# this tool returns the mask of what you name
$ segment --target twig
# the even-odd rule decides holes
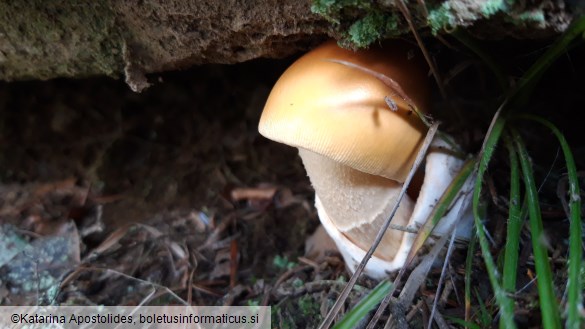
[[[298,266],[294,268],[290,269],[284,273],[279,277],[274,285],[270,290],[264,297],[261,305],[263,306],[267,306],[270,300],[271,295],[273,294],[280,285],[294,274],[300,272],[304,271],[311,268],[311,266],[309,265],[301,265],[303,266]]]
[[[437,284],[436,292],[432,307],[431,312],[427,326],[427,328],[431,329],[438,301],[440,297],[440,292],[442,289],[443,282],[445,277],[445,275],[449,261],[450,256],[453,249],[457,228],[456,226],[451,235],[446,257],[442,269],[441,274],[438,285]]]
[[[411,304],[417,289],[421,286],[434,260],[446,242],[448,237],[447,235],[443,235],[435,244],[417,267],[412,271],[405,284],[399,296],[400,303],[407,304]],[[367,328],[370,329],[374,328],[384,310],[388,305],[395,290],[405,273],[406,267],[403,267],[399,272],[395,280],[391,290],[379,305],[378,309],[372,318]],[[467,204],[471,196],[468,192],[475,179],[473,175],[472,175],[467,178],[467,180],[459,192],[465,198],[460,202],[463,204]],[[458,221],[454,221],[447,232],[453,230],[456,226]],[[459,208],[457,217],[460,218],[465,207]]]
[[[434,319],[439,329],[449,329],[451,328],[440,313],[434,314],[434,307],[437,305],[433,305],[433,311],[431,314],[429,321],[429,328],[431,328],[430,325],[434,316]],[[427,308],[430,308],[430,301],[427,300],[426,303]]]
[[[189,306],[188,302],[180,297],[167,287],[150,281],[141,279],[112,269],[95,267],[81,265],[77,267],[74,271],[66,276],[61,282],[59,286],[59,290],[61,290],[79,275],[83,272],[102,272],[108,274],[114,274],[122,277],[127,279],[134,280],[138,282],[152,286],[154,288],[154,292],[158,289],[162,289],[165,293],[170,295],[180,302],[182,305]]]
[[[408,187],[412,179],[418,168],[423,161],[429,147],[437,131],[440,122],[436,122],[430,127],[412,168],[411,169],[397,198],[397,200],[388,217],[380,229],[372,245],[358,266],[350,279],[324,320],[319,327],[321,329],[325,329],[330,327],[335,317],[345,302],[354,285],[381,241],[383,236],[386,232],[398,208],[403,197],[406,193]]]
[[[439,71],[423,43],[412,21],[412,17],[409,10],[402,0],[396,0],[395,2],[397,6],[402,13],[406,20],[426,60],[430,68],[437,83],[440,92],[443,99],[447,99],[447,95],[444,86],[442,78],[440,76]]]
[[[400,294],[398,303],[401,304],[403,309],[405,308],[407,304],[411,304],[416,292],[424,281],[431,267],[433,262],[444,246],[449,236],[445,235],[431,248],[429,253],[425,256],[419,265],[413,270]],[[367,327],[369,329],[375,328],[378,321],[385,308],[387,307],[391,299],[391,294],[389,294],[381,303],[377,311]]]

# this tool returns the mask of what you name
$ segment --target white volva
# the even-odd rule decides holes
[[[446,145],[440,141],[435,141],[426,158],[425,173],[424,181],[419,195],[414,206],[406,194],[392,223],[413,228],[420,228],[425,222],[442,194],[447,188],[462,166],[463,162],[448,152],[444,152]],[[370,222],[366,219],[361,225],[370,227],[371,235],[355,235],[339,227],[336,222],[343,222],[347,219],[346,214],[329,208],[320,196],[325,195],[335,197],[335,187],[320,194],[319,187],[315,185],[316,195],[315,205],[323,226],[335,243],[344,258],[349,269],[353,273],[370,247],[382,223],[389,215],[390,210],[394,205],[400,186],[378,193],[379,205],[383,205],[384,210],[381,214],[366,218],[375,219]],[[377,250],[366,266],[365,273],[374,278],[383,278],[390,272],[400,269],[404,264],[416,235],[412,233],[389,229]],[[469,205],[464,198],[459,198],[454,203],[449,211],[433,231],[433,235],[439,235],[447,234],[455,223],[459,220],[457,234],[458,238],[470,238],[472,221]],[[320,172],[315,172],[314,166],[307,166],[301,151],[301,155],[309,176],[320,176]],[[365,214],[370,214],[368,204],[364,203],[361,211]],[[353,199],[367,198],[371,193],[366,193],[359,196],[354,196]],[[375,190],[381,191],[385,189],[374,188]],[[369,190],[367,187],[360,190]],[[373,207],[379,209],[378,205]]]

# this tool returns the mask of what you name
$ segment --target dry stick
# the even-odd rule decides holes
[[[502,112],[507,105],[509,101],[509,98],[506,98],[502,103],[493,116],[487,131],[486,132],[485,136],[490,136],[494,128],[496,123]],[[488,139],[489,138],[484,138],[482,145],[478,154],[475,159],[481,159],[486,150]],[[480,161],[477,161],[475,172],[477,172],[480,165]]]
[[[435,315],[434,313],[434,318],[435,322],[439,328],[440,329],[448,329],[452,328],[452,327],[448,325],[443,316],[441,313],[436,313]],[[431,307],[430,303],[427,299],[425,305],[429,308]]]
[[[425,265],[423,264],[429,255],[439,251],[446,241],[447,235],[443,235],[439,240],[423,260],[413,271],[404,286],[400,295],[401,303],[406,304],[406,299],[410,304],[415,295],[412,289],[408,289],[409,281],[415,280],[418,275],[417,272],[421,272],[428,271],[428,268],[424,269]],[[370,321],[368,325],[367,329],[373,329],[377,323],[385,309],[388,307],[392,296],[398,284],[404,275],[407,267],[405,265],[398,273],[390,290],[387,295],[382,301],[379,306],[378,309]],[[468,191],[471,187],[472,182],[475,180],[472,175],[461,189],[461,191]],[[468,198],[472,195],[468,193],[464,193],[463,198]],[[452,228],[455,228],[456,223],[452,223]],[[463,205],[469,201],[463,200]],[[461,213],[456,217],[461,218]],[[463,208],[461,208],[457,211],[461,212]],[[405,296],[408,292],[409,296]],[[420,283],[416,286],[419,287]]]
[[[441,291],[445,275],[449,261],[453,248],[456,235],[457,228],[455,227],[451,235],[446,257],[443,265],[440,278],[438,283],[434,300],[432,306],[431,312],[427,326],[428,329],[432,329],[432,324],[440,295],[440,291]]]
[[[419,6],[422,10],[422,12],[424,19],[428,21],[429,13],[425,3],[424,0],[417,0]],[[434,38],[438,39],[441,43],[447,47],[452,50],[456,50],[457,49],[444,38],[439,34],[435,34]],[[442,80],[445,85],[446,83],[447,82]],[[448,32],[447,35],[450,31],[446,31]],[[428,27],[428,22],[427,25]]]
[[[401,11],[407,22],[427,62],[435,79],[443,99],[446,99],[447,97],[443,82],[440,76],[437,68],[420,37],[412,21],[412,17],[409,10],[402,0],[396,0],[395,2],[400,11]]]
[[[424,1],[425,0],[417,0],[418,3],[420,8],[422,9],[425,20],[426,19],[428,18],[429,14],[428,10]]]
[[[416,293],[426,278],[429,271],[435,259],[443,248],[450,235],[443,235],[430,250],[428,254],[424,256],[420,264],[416,266],[405,283],[399,296],[396,302],[391,309],[391,316],[386,323],[385,328],[394,328],[395,323],[400,327],[408,328],[404,315],[406,309],[412,302]],[[390,291],[380,304],[377,311],[368,324],[367,329],[377,328],[377,324],[383,312],[388,306],[392,298],[393,291]],[[391,289],[395,289],[399,280],[396,280]]]
[[[415,173],[420,165],[423,161],[429,147],[436,133],[440,123],[436,121],[429,129],[423,142],[422,146],[417,155],[415,162],[408,175],[399,194],[396,202],[389,216],[380,229],[372,245],[358,266],[350,279],[324,320],[319,327],[321,329],[326,329],[330,327],[336,315],[339,311],[346,300],[353,287],[373,254],[380,243],[383,236],[386,232],[389,226],[391,221],[394,216],[407,189]]]
[[[115,274],[124,278],[136,281],[140,283],[149,285],[153,287],[153,292],[156,292],[156,289],[160,289],[175,298],[185,306],[189,306],[189,304],[169,288],[165,286],[157,284],[153,282],[135,277],[113,269],[94,267],[89,266],[79,265],[74,271],[66,276],[61,282],[59,286],[59,290],[62,290],[68,284],[83,272],[89,272],[93,271],[98,272],[103,272],[106,274]],[[149,295],[153,295],[150,292]]]

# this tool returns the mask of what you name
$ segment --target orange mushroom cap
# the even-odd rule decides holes
[[[400,182],[404,181],[420,147],[426,129],[417,116],[411,110],[407,102],[394,90],[372,75],[332,60],[349,62],[385,75],[395,81],[419,110],[424,112],[428,104],[428,85],[425,65],[421,63],[422,56],[417,52],[415,47],[405,43],[395,42],[386,45],[382,48],[354,51],[341,48],[331,41],[304,55],[285,71],[271,91],[260,120],[259,132],[266,137],[285,144],[309,150],[366,173],[382,176]],[[385,101],[386,96],[390,97],[397,110],[391,109]]]

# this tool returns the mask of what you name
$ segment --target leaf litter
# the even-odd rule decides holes
[[[305,258],[305,248],[328,241],[311,236],[319,224],[313,206],[313,192],[295,150],[261,138],[257,132],[257,121],[270,88],[289,62],[255,61],[233,66],[203,66],[187,71],[148,77],[157,83],[140,94],[132,93],[122,81],[99,78],[37,82],[0,83],[0,305],[66,304],[79,305],[195,304],[200,305],[272,305],[274,324],[280,327],[317,327],[348,280],[342,258],[334,251],[319,252]],[[542,185],[543,212],[548,226],[546,239],[555,265],[563,268],[567,225],[562,203],[556,198],[557,185],[565,184],[560,166],[551,157],[549,138],[522,126]],[[466,150],[477,150],[490,117],[492,91],[469,84],[470,70],[464,69],[448,83],[457,93],[454,99],[436,102],[436,109],[464,107],[465,112],[443,114],[444,130],[456,136]],[[558,83],[557,90],[567,90],[567,95],[549,92],[536,93],[538,109],[564,128],[575,152],[579,168],[583,168],[585,151],[579,129],[571,125],[571,105],[583,103],[583,94]],[[504,243],[507,176],[505,157],[501,155],[490,169],[488,206],[491,220],[486,222],[496,253]],[[449,263],[435,318],[441,321],[464,317],[463,283],[465,251],[455,250]],[[539,321],[533,314],[536,293],[529,233],[524,231],[520,252],[516,314],[519,323],[528,325]],[[488,322],[497,316],[481,257],[477,251],[473,256],[471,320]],[[434,266],[418,291],[408,291],[416,297],[400,317],[414,327],[425,325],[432,310],[441,270]],[[358,281],[341,313],[346,312],[377,284],[364,277]],[[442,66],[457,66],[461,59],[437,59]],[[561,70],[549,79],[555,85],[553,77],[574,75]]]
[[[319,224],[312,205],[313,193],[296,150],[264,139],[257,132],[258,118],[269,90],[286,63],[260,61],[236,66],[204,66],[191,71],[165,74],[151,88],[140,94],[133,93],[120,81],[98,78],[41,82],[0,83],[0,230],[0,305],[66,304],[73,305],[153,305],[166,304],[227,305],[272,305],[277,311],[274,320],[308,327],[316,325],[328,305],[347,277],[340,255],[333,251],[305,259],[305,241]],[[376,283],[365,279],[359,282],[363,289],[353,294],[352,300],[357,301]],[[247,81],[259,72],[266,72],[265,77]],[[280,267],[278,259],[286,259],[286,268]]]

